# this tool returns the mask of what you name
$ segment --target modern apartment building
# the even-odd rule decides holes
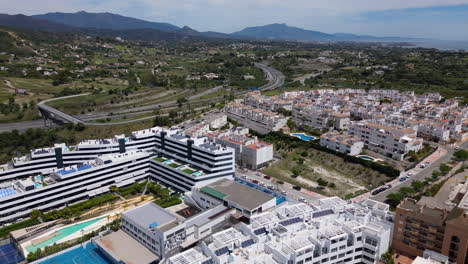
[[[273,145],[266,142],[261,141],[256,137],[249,137],[249,128],[236,127],[225,131],[213,132],[206,134],[206,135],[211,141],[221,145],[229,147],[235,150],[236,164],[239,166],[255,170],[259,169],[263,167],[273,160]]]
[[[303,203],[286,203],[272,210],[251,216],[249,224],[243,223],[216,233],[201,242],[198,247],[192,249],[189,255],[184,252],[171,257],[168,263],[177,264],[191,256],[195,259],[193,263],[214,263],[218,264],[233,263],[241,263],[252,264],[257,263],[280,264],[285,263],[302,264],[309,263],[313,264],[328,263],[374,263],[389,247],[392,229],[392,215],[385,204],[369,200],[359,204],[348,203],[336,197],[320,199],[316,205],[307,205]]]
[[[188,218],[184,218],[180,215],[161,208],[153,203],[148,203],[144,205],[128,211],[122,214],[122,230],[139,242],[142,245],[158,256],[160,260],[168,257],[177,252],[177,249],[187,248],[212,234],[216,227],[226,221],[233,211],[221,205],[205,211]]]
[[[448,256],[450,262],[455,263],[468,263],[468,181],[463,175],[453,177],[446,182],[437,194],[433,197],[423,197],[419,202],[412,199],[405,199],[397,208],[395,215],[395,224],[393,236],[392,247],[397,251],[403,254],[413,257],[422,256],[425,250],[433,251]]]
[[[185,135],[176,129],[169,130],[157,129],[153,129],[155,146],[153,150],[155,157],[150,160],[150,174],[153,179],[172,188],[182,191],[190,191],[193,187],[202,186],[222,178],[233,178],[235,171],[235,153],[233,149],[209,141],[207,137],[190,138]]]
[[[118,136],[112,140],[91,140],[83,141],[73,148],[69,148],[64,145],[59,145],[54,148],[32,151],[31,155],[25,161],[25,175],[35,176],[19,176],[20,174],[3,175],[5,181],[0,189],[0,223],[9,223],[21,218],[28,217],[33,209],[44,211],[63,207],[78,201],[86,199],[109,191],[111,184],[120,187],[149,178],[178,191],[189,191],[195,186],[199,187],[222,178],[233,178],[235,165],[234,150],[209,141],[206,137],[189,138],[177,129],[164,129],[156,127],[149,129],[133,132],[130,137]],[[13,169],[6,172],[17,171]]]
[[[405,154],[406,154],[410,151],[419,151],[422,147],[423,140],[417,137],[417,132],[411,128],[397,128],[366,121],[362,121],[358,122],[352,122],[348,131],[350,135],[356,138],[360,138],[365,144],[365,146],[371,150],[396,160],[403,160]]]
[[[248,128],[253,130],[261,134],[266,134],[270,132],[278,131],[283,128],[286,124],[288,119],[280,114],[243,105],[243,104],[233,102],[226,105],[224,109],[228,117]]]
[[[29,217],[32,210],[46,211],[61,208],[70,204],[108,192],[110,186],[114,185],[118,187],[126,186],[138,181],[148,178],[148,161],[150,153],[139,150],[132,152],[104,155],[86,163],[54,170],[50,176],[49,185],[45,186],[37,185],[32,189],[28,189],[23,191],[16,189],[16,193],[0,198],[0,223],[8,223],[21,218]]]
[[[352,137],[351,136],[342,134],[338,132],[329,132],[324,134],[320,138],[320,145],[333,150],[350,155],[359,155],[364,147],[364,143],[361,139]]]
[[[310,106],[299,104],[293,107],[292,114],[292,119],[296,125],[304,127],[304,126],[308,126],[314,129],[326,129],[331,128],[339,130],[347,130],[350,122],[350,112],[338,112],[331,108],[321,109],[317,107]]]

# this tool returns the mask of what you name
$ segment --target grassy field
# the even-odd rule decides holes
[[[341,158],[336,156],[313,149],[308,149],[301,147],[289,152],[281,151],[280,154],[283,158],[281,161],[266,168],[262,172],[279,180],[295,184],[299,184],[307,189],[327,195],[336,195],[342,197],[355,193],[361,192],[365,190],[370,190],[384,183],[388,178],[382,174],[358,164],[346,162]],[[296,173],[297,177],[293,176]]]

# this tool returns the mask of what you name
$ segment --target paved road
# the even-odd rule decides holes
[[[401,182],[397,179],[391,182],[392,188],[385,191],[374,196],[369,194],[360,196],[352,200],[357,200],[357,201],[365,199],[367,197],[382,202],[386,200],[386,196],[390,193],[397,192],[403,187],[410,187],[412,181],[416,180],[420,181],[424,181],[426,177],[431,177],[434,170],[437,170],[442,163],[448,163],[451,159],[456,148],[441,146],[437,151],[420,163],[428,161],[431,163],[423,169],[418,166],[404,174],[405,177],[410,172],[415,174],[403,182]],[[464,142],[460,147],[463,148],[467,148],[468,142]]]
[[[89,121],[105,118],[115,118],[123,115],[130,116],[137,115],[150,112],[155,109],[161,109],[174,107],[178,106],[177,101],[172,101],[150,105],[114,111],[112,116],[110,116],[110,112],[97,112],[89,114],[72,116],[61,111],[46,105],[45,103],[55,100],[80,96],[86,95],[88,94],[81,94],[57,98],[53,98],[39,103],[38,107],[44,110],[59,116],[63,119],[73,123],[83,123],[90,126],[96,126],[122,124],[140,121],[153,118],[156,116],[151,116],[138,119],[112,123],[90,123]],[[259,88],[262,90],[272,90],[281,87],[284,83],[284,75],[280,72],[264,64],[256,63],[255,66],[263,70],[265,73],[268,83]],[[15,130],[25,130],[29,128],[44,128],[44,120],[34,120],[32,121],[28,121],[13,123],[0,124],[0,132],[5,132]],[[225,86],[218,86],[187,98],[193,104],[221,100],[225,97],[219,97],[206,99],[194,100],[223,88]],[[246,93],[249,91],[245,91],[237,93],[238,96]]]

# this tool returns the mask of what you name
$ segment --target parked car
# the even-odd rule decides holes
[[[246,179],[247,179],[247,176],[246,175],[242,175],[241,178]]]
[[[384,187],[387,191],[387,189],[391,189],[392,187],[393,186],[389,184]]]
[[[251,181],[256,184],[258,184],[260,182],[256,180]]]
[[[405,181],[407,178],[408,177],[402,177],[398,180],[401,182]]]
[[[294,186],[292,187],[294,190],[301,191],[301,187],[297,186]]]
[[[264,179],[270,180],[271,178],[271,176],[266,176],[268,175],[264,176]]]
[[[414,175],[414,174],[410,172],[411,173],[409,173],[406,175],[408,178]]]
[[[423,169],[427,166],[425,164],[421,164],[419,167],[422,169]]]
[[[424,163],[426,166],[430,164],[430,163],[431,162],[427,161]]]
[[[258,172],[254,175],[259,176],[260,176],[262,175]]]
[[[299,200],[301,202],[306,202],[306,199],[302,197],[300,197]]]
[[[371,195],[376,195],[380,193],[381,192],[383,191],[379,188],[380,189],[377,189],[371,192]]]
[[[282,195],[287,196],[288,193],[286,191],[282,191],[281,193]]]
[[[260,186],[265,187],[265,182],[264,184],[263,182],[259,184]]]
[[[460,146],[456,146],[458,147],[455,147],[455,150],[460,150]]]

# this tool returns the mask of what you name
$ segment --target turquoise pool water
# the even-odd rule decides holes
[[[43,248],[47,246],[51,245],[64,238],[74,233],[78,232],[82,229],[87,227],[105,218],[103,217],[95,219],[89,221],[77,224],[67,227],[61,229],[53,233],[55,236],[43,242],[33,246],[26,247],[27,252],[34,252],[39,248]]]
[[[360,155],[356,157],[366,160],[372,161],[376,161],[376,159],[370,156],[364,155]]]
[[[87,243],[83,249],[83,247],[79,247],[70,251],[61,254],[46,260],[39,263],[41,264],[109,264],[113,263],[109,261],[100,253],[98,248],[92,243]]]
[[[295,133],[290,135],[293,135],[291,136],[299,137],[301,139],[305,141],[309,141],[317,139],[315,138],[317,137],[309,136],[308,136],[302,133]]]
[[[196,172],[194,172],[193,175],[198,176],[202,174],[202,172],[198,171]]]

